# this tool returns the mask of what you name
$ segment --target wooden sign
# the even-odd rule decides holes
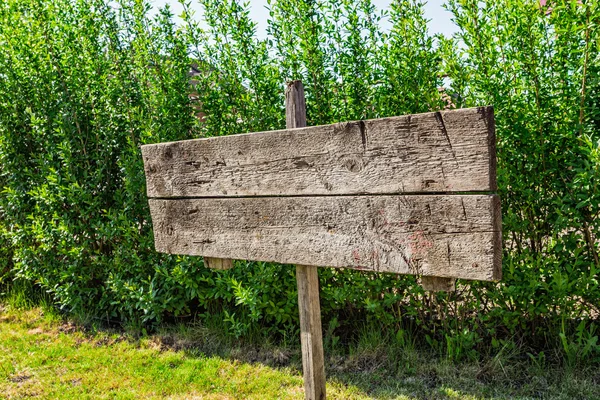
[[[148,145],[142,147],[157,252],[332,267],[341,267],[372,271],[479,280],[499,280],[501,272],[501,222],[499,198],[494,194],[481,194],[496,190],[493,109],[484,107],[285,130]]]
[[[448,289],[454,278],[477,280],[499,280],[501,276],[501,222],[500,203],[496,193],[495,144],[493,109],[489,107],[454,110],[311,127],[306,127],[304,96],[301,83],[297,81],[289,85],[287,96],[287,129],[142,146],[150,208],[153,222],[156,250],[167,253],[204,256],[208,266],[221,269],[232,266],[231,259],[239,259],[298,264],[299,301],[301,312],[303,355],[314,358],[304,360],[307,398],[324,398],[324,382],[317,274],[315,266],[348,268],[371,271],[421,275],[432,289]]]

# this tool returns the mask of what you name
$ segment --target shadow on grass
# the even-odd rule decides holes
[[[525,349],[516,345],[500,351],[493,357],[477,361],[453,362],[442,356],[417,348],[408,341],[401,345],[390,343],[390,338],[383,338],[378,331],[365,331],[360,333],[355,343],[343,347],[326,336],[325,356],[329,398],[419,399],[600,399],[600,370],[596,366],[562,367],[544,356],[530,357]],[[52,330],[64,334],[81,333],[85,341],[96,347],[110,347],[120,342],[128,342],[135,348],[149,348],[162,352],[181,352],[186,358],[198,360],[207,357],[216,357],[235,365],[243,363],[290,372],[301,377],[302,370],[299,338],[295,337],[283,344],[273,343],[266,337],[258,335],[251,340],[238,340],[226,335],[221,327],[209,327],[191,323],[166,326],[149,335],[141,335],[133,331],[87,324],[79,324],[62,317],[56,317]],[[33,335],[40,327],[35,317],[30,321],[18,321],[18,314],[5,314],[6,322],[22,322],[26,332]],[[15,375],[14,379],[20,379],[21,375]]]
[[[546,361],[545,357],[533,357],[517,346],[508,351],[500,351],[495,357],[477,361],[454,362],[446,358],[412,346],[395,346],[371,337],[341,351],[337,349],[325,349],[325,358],[328,386],[348,388],[360,398],[393,399],[562,399],[600,399],[600,370],[594,366],[565,367]],[[161,350],[183,351],[187,357],[214,356],[228,360],[267,366],[273,368],[289,368],[302,376],[302,369],[299,338],[284,346],[269,343],[266,337],[259,343],[256,339],[251,342],[238,341],[204,327],[188,325],[160,330],[148,338]]]

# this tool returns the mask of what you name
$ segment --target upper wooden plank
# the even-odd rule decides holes
[[[492,107],[480,107],[294,129],[253,133],[148,145],[142,146],[147,183],[147,193],[149,198],[194,197],[267,196],[420,193],[482,191],[496,191],[494,116]]]

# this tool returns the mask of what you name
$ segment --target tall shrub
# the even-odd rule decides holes
[[[69,310],[109,318],[154,320],[166,312],[180,311],[186,305],[180,301],[183,289],[163,278],[174,264],[173,258],[160,256],[152,252],[151,227],[144,194],[144,179],[139,147],[144,142],[185,139],[196,136],[197,122],[189,111],[188,78],[189,61],[187,45],[178,35],[167,9],[150,20],[148,3],[123,0],[114,8],[107,2],[99,0],[24,0],[10,0],[0,4],[0,100],[0,157],[3,191],[0,201],[17,277],[34,281],[51,293],[59,304]]]
[[[308,119],[310,125],[491,104],[495,107],[498,148],[498,181],[503,210],[504,252],[504,280],[497,284],[460,282],[456,294],[425,294],[414,277],[320,268],[322,312],[326,323],[339,334],[353,331],[358,323],[375,323],[402,338],[407,328],[420,330],[426,343],[455,357],[490,348],[516,335],[539,349],[558,345],[575,358],[592,353],[599,304],[598,263],[600,153],[598,131],[600,124],[598,30],[597,2],[550,2],[543,6],[535,0],[449,0],[447,6],[460,30],[454,39],[429,35],[421,0],[395,0],[386,12],[377,11],[370,0],[270,0],[267,37],[259,40],[247,4],[237,0],[200,0],[202,24],[185,1],[182,25],[176,25],[167,7],[152,18],[146,0],[119,0],[116,5],[106,0],[8,0],[0,5],[0,175],[3,192],[0,198],[4,264],[0,264],[0,275],[34,281],[53,295],[57,303],[70,310],[109,319],[153,322],[168,316],[196,315],[222,319],[236,336],[260,330],[285,335],[298,327],[294,270],[290,266],[240,261],[232,271],[208,271],[198,258],[161,255],[154,252],[139,146],[144,143],[284,128],[284,81],[301,78],[306,88]],[[194,116],[200,107],[205,115],[200,123]],[[382,30],[382,19],[389,19],[390,31]],[[190,65],[197,67],[190,87]]]
[[[447,71],[460,106],[494,104],[498,142],[499,190],[502,201],[504,240],[504,281],[500,284],[479,286],[474,289],[474,296],[486,300],[488,316],[508,327],[531,325],[531,333],[541,339],[558,338],[557,333],[564,335],[569,321],[579,323],[580,319],[597,318],[600,308],[598,271],[600,192],[597,185],[600,177],[598,92],[593,89],[598,82],[600,9],[597,2],[548,2],[545,6],[536,1],[490,1],[450,0],[448,5],[461,29],[457,36],[463,48],[447,47]]]

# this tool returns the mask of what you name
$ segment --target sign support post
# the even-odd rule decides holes
[[[305,396],[306,400],[321,400],[326,398],[326,387],[320,306],[318,272],[316,266],[296,265],[296,273],[301,333],[302,356]],[[286,129],[306,127],[306,109],[303,85],[301,81],[297,80],[288,83],[286,91]]]

